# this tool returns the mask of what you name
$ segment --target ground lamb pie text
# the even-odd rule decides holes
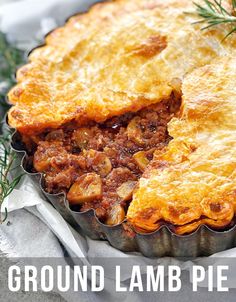
[[[135,229],[142,232],[155,231],[162,223],[167,223],[179,234],[189,233],[202,224],[207,224],[214,228],[224,228],[232,222],[235,211],[235,167],[234,120],[236,96],[235,89],[235,53],[236,39],[234,35],[222,41],[228,29],[227,25],[207,31],[200,31],[200,26],[191,24],[197,19],[194,15],[185,13],[193,10],[193,2],[186,0],[149,1],[141,0],[119,0],[96,5],[86,14],[72,17],[65,26],[54,31],[46,38],[46,45],[31,52],[29,64],[19,69],[17,73],[18,84],[9,93],[9,99],[13,106],[8,114],[9,122],[21,135],[33,163],[32,169],[44,174],[45,188],[49,193],[65,192],[73,210],[84,211],[93,208],[101,221],[109,225],[119,224],[126,218]],[[230,1],[225,1],[225,5],[229,5]]]

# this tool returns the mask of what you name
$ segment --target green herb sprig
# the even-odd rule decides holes
[[[204,0],[204,4],[202,5],[195,2],[193,2],[196,8],[196,12],[202,19],[193,23],[207,23],[207,25],[201,28],[203,30],[222,24],[228,24],[232,25],[232,28],[227,34],[224,38],[224,40],[233,33],[236,32],[236,0],[232,0],[232,11],[227,10],[222,4],[222,0],[214,0],[210,1],[208,0]]]
[[[24,62],[24,52],[16,48],[8,43],[6,39],[4,34],[0,32],[0,122],[9,106],[5,100],[5,96],[8,90],[15,84],[15,80],[14,75],[17,68],[20,65]],[[0,125],[0,208],[7,195],[8,197],[20,181],[23,174],[16,173],[16,155],[10,146],[10,138],[11,134],[3,129],[2,128],[3,122]],[[7,209],[4,209],[6,215],[0,213],[0,223],[4,222],[7,218]]]
[[[10,133],[1,136],[0,139],[0,206],[1,206],[6,197],[9,196],[14,189],[18,184],[22,178],[23,174],[18,174],[20,175],[15,176],[14,169],[15,171],[17,167],[18,168],[15,163],[16,157],[16,156],[15,152],[11,149],[10,144]],[[0,223],[4,222],[7,218],[7,209],[5,207],[5,215],[3,218],[1,214],[0,220]]]

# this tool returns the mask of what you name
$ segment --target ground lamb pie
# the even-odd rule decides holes
[[[98,218],[105,224],[116,225],[127,219],[131,226],[142,232],[154,232],[162,223],[168,223],[176,233],[183,234],[191,232],[201,224],[206,224],[214,228],[223,228],[231,224],[235,211],[235,179],[236,153],[234,131],[236,126],[234,121],[236,96],[235,87],[236,62],[235,57],[236,35],[222,41],[229,28],[227,24],[207,31],[200,31],[200,25],[192,24],[196,19],[192,2],[188,0],[152,0],[118,0],[95,5],[88,13],[72,17],[65,26],[57,29],[47,36],[45,45],[33,51],[29,57],[30,63],[17,71],[17,84],[9,93],[9,99],[13,106],[8,115],[10,125],[16,128],[20,134],[33,163],[32,170],[43,173],[45,181],[45,191],[52,193],[65,192],[71,208],[75,211],[94,209]],[[225,5],[230,9],[230,1],[225,1]]]

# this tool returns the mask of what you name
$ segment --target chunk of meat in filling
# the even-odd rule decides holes
[[[136,113],[128,113],[119,117],[115,117],[102,124],[92,124],[86,127],[75,127],[71,124],[66,126],[62,129],[51,131],[40,136],[37,140],[37,148],[33,158],[34,170],[44,173],[46,190],[51,193],[65,192],[73,210],[78,211],[85,211],[93,208],[96,212],[97,216],[105,223],[112,225],[117,224],[124,220],[126,211],[129,203],[132,199],[132,194],[135,188],[136,183],[151,160],[155,150],[163,148],[171,139],[167,131],[167,124],[179,108],[179,104],[176,105],[176,100],[167,100],[142,110]]]

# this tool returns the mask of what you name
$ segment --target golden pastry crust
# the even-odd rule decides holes
[[[198,69],[186,77],[183,83],[183,101],[181,113],[181,117],[172,119],[168,126],[169,132],[173,139],[165,150],[156,152],[153,162],[146,173],[139,183],[139,187],[135,193],[128,211],[128,219],[138,230],[146,232],[154,231],[165,221],[171,223],[178,234],[188,233],[194,230],[201,224],[206,224],[214,228],[221,228],[230,224],[236,211],[236,141],[235,137],[236,121],[236,92],[235,87],[236,65],[236,57],[230,58],[218,59],[212,64]]]
[[[193,10],[192,0],[155,0],[151,1],[141,0],[118,0],[110,2],[97,4],[88,13],[72,17],[65,26],[57,29],[47,36],[45,45],[33,51],[30,56],[30,63],[18,70],[17,77],[18,85],[9,92],[9,101],[14,105],[11,109],[8,116],[10,125],[16,128],[22,133],[30,135],[37,133],[49,128],[56,128],[70,121],[81,124],[89,120],[101,122],[113,116],[122,114],[129,111],[135,111],[166,98],[171,94],[172,88],[171,83],[174,78],[183,79],[184,75],[195,68],[209,63],[213,58],[233,53],[236,45],[236,39],[232,38],[222,42],[224,36],[228,29],[227,25],[214,30],[200,31],[200,26],[191,24],[196,20],[196,16],[184,13]]]
[[[144,174],[140,180],[127,213],[127,218],[137,230],[145,232],[155,231],[162,223],[169,223],[176,233],[181,234],[190,233],[203,223],[215,228],[223,228],[230,224],[236,212],[236,142],[235,137],[236,117],[236,95],[235,86],[236,64],[236,35],[222,41],[229,29],[227,24],[207,31],[200,31],[200,25],[192,24],[196,19],[196,15],[186,14],[194,9],[192,1],[186,0],[119,0],[95,5],[88,13],[72,17],[65,26],[54,31],[46,38],[46,45],[31,52],[30,63],[17,71],[18,84],[9,93],[9,101],[14,104],[9,113],[9,123],[27,138],[49,129],[58,128],[72,121],[74,128],[91,120],[100,123],[114,116],[118,116],[130,111],[134,112],[155,103],[170,99],[172,91],[176,89],[176,83],[183,81],[183,100],[180,116],[172,119],[168,126],[169,134],[174,138],[166,148],[155,152],[154,159],[146,169],[149,160],[145,159],[141,169]],[[71,175],[70,168],[74,168],[74,161],[66,171],[68,189],[74,180],[69,179]],[[137,178],[125,180],[125,185],[129,181],[135,182]],[[100,184],[97,180],[99,195],[100,197]],[[76,186],[73,192],[82,188]],[[119,214],[123,219],[124,210]],[[46,153],[44,147],[41,156]],[[231,1],[225,1],[226,5]]]

